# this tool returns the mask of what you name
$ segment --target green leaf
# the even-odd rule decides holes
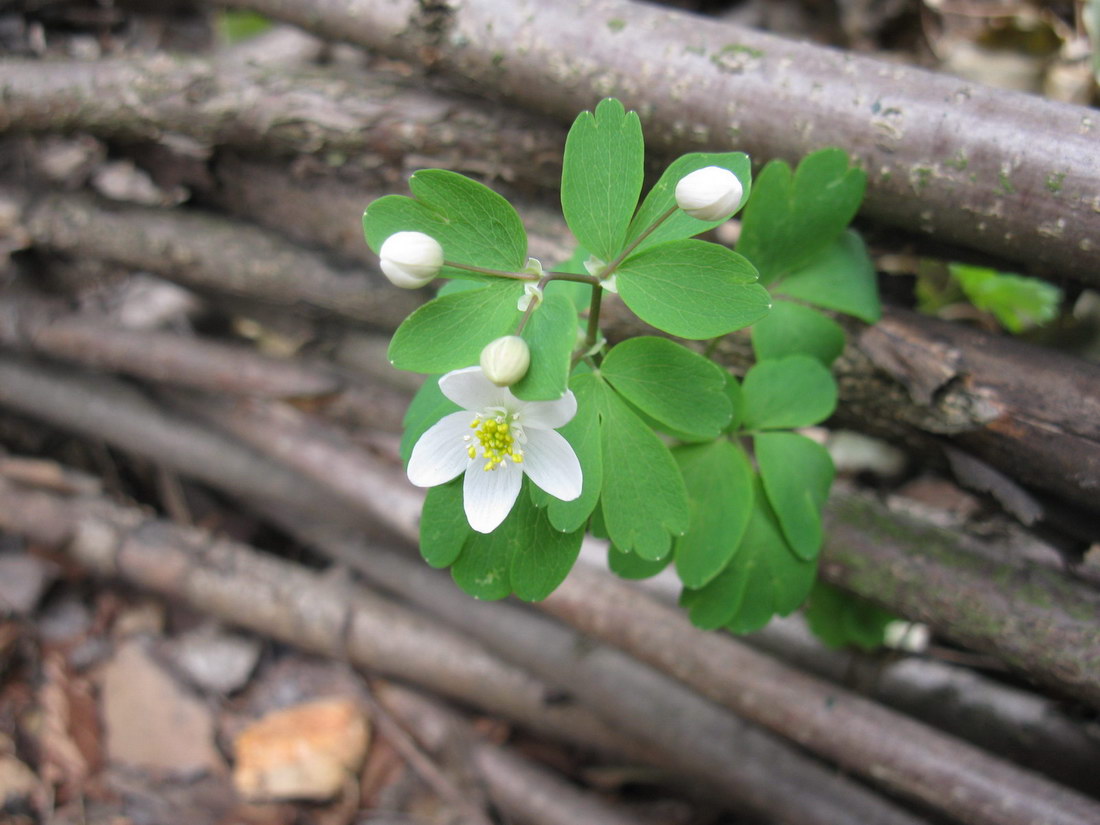
[[[458,411],[462,409],[445,397],[439,389],[438,380],[439,376],[429,376],[414,396],[403,418],[404,429],[399,450],[403,464],[407,464],[414,445],[425,432],[447,414]]]
[[[581,495],[573,501],[565,502],[552,496],[534,485],[530,485],[532,500],[539,507],[545,507],[551,524],[557,530],[571,532],[584,526],[597,504],[603,481],[603,465],[598,413],[598,379],[590,373],[575,375],[569,385],[576,396],[578,405],[574,418],[558,431],[571,445],[581,465],[583,481]]]
[[[726,377],[725,391],[731,403],[731,419],[724,431],[728,433],[736,432],[740,427],[743,415],[744,404],[742,387],[735,376],[727,372]]]
[[[748,325],[766,315],[771,303],[768,292],[755,282],[756,274],[751,264],[740,255],[720,245],[689,239],[663,242],[628,257],[615,272],[618,291],[626,305],[644,321],[669,334],[696,340],[720,336]]]
[[[1056,318],[1062,299],[1062,292],[1058,287],[1039,279],[1001,272],[991,269],[960,264],[949,264],[949,270],[973,305],[979,309],[991,312],[1006,329],[1014,333],[1019,333],[1030,327],[1045,323]]]
[[[678,574],[686,587],[699,588],[705,585],[725,567],[737,549],[747,525],[752,506],[753,472],[747,458],[739,448],[724,439],[707,444],[679,447],[673,451],[684,478],[691,510],[691,519],[687,532],[675,541],[675,561]]]
[[[802,354],[813,356],[828,367],[843,351],[845,343],[845,332],[835,321],[808,307],[788,301],[776,300],[769,314],[753,325],[751,333],[754,352],[758,361],[781,358],[789,355]]]
[[[821,513],[836,471],[830,456],[824,447],[799,434],[786,432],[758,433],[754,438],[754,450],[766,493],[788,543],[796,555],[805,560],[814,560],[819,553],[823,539]]]
[[[852,645],[870,653],[883,646],[886,628],[896,617],[865,599],[834,587],[824,582],[818,581],[811,592],[804,611],[810,630],[827,646],[834,649]]]
[[[564,218],[581,245],[606,262],[612,260],[622,249],[628,225],[635,210],[643,181],[644,144],[640,122],[636,112],[626,112],[618,100],[607,98],[598,103],[594,113],[582,111],[568,133],[564,150],[561,196]]]
[[[569,533],[557,531],[551,525],[544,510],[540,510],[528,502],[522,491],[525,533],[524,544],[513,553],[510,575],[511,584],[516,596],[524,601],[539,601],[550,595],[566,577],[577,559],[584,533],[583,528]]]
[[[568,379],[572,352],[577,340],[578,318],[572,302],[563,294],[554,295],[546,294],[541,304],[533,312],[521,335],[529,345],[531,360],[527,374],[510,389],[516,397],[525,400],[554,400],[560,398],[565,391]]]
[[[756,178],[752,195],[745,209],[738,248],[759,270],[762,283],[766,285],[810,262],[837,238],[854,217],[862,200],[866,182],[866,174],[858,168],[850,168],[847,153],[836,148],[817,151],[803,158],[793,176],[788,164],[780,160],[769,162]]]
[[[684,155],[673,161],[650,191],[634,216],[627,231],[626,243],[631,242],[671,208],[676,206],[675,189],[678,182],[687,174],[706,167],[715,166],[727,169],[737,176],[743,187],[743,197],[738,209],[749,199],[751,184],[751,168],[748,156],[740,152],[721,153],[692,153]],[[689,238],[720,225],[726,220],[707,222],[692,217],[681,210],[677,210],[644,239],[634,250],[637,251],[662,241]]]
[[[254,37],[270,29],[273,25],[270,19],[255,12],[244,10],[223,10],[216,13],[215,26],[221,38],[228,44],[235,44]]]
[[[621,342],[608,352],[600,367],[601,374],[621,395],[651,418],[680,432],[702,438],[716,438],[729,422],[732,413],[730,400],[725,391],[725,372],[707,359],[668,339],[655,337],[638,337]]]
[[[640,580],[650,578],[662,572],[672,560],[671,553],[656,561],[642,559],[634,554],[621,551],[613,545],[609,545],[608,558],[609,569],[619,577],[630,580]]]
[[[665,445],[606,383],[594,377],[591,395],[598,409],[604,475],[600,501],[603,518],[611,541],[623,551],[636,553],[642,559],[655,560],[667,555],[673,535],[683,534],[689,524],[689,512],[685,488],[676,463]]]
[[[743,594],[731,616],[724,624],[730,632],[741,634],[760,629],[775,615],[787,615],[800,606],[811,590],[816,575],[817,561],[805,561],[795,556],[785,542],[775,516],[758,481],[754,494],[754,507],[744,538],[727,571],[744,578]]]
[[[427,493],[423,507],[419,527],[421,555],[430,566],[437,568],[446,567],[454,563],[461,553],[465,542],[472,532],[468,524],[463,505],[463,479],[461,475],[456,479],[446,484],[430,488]]]
[[[442,246],[445,260],[459,263],[509,271],[520,271],[527,262],[527,236],[519,216],[507,200],[487,187],[462,175],[445,170],[431,169],[414,172],[410,180],[411,197],[389,195],[376,200],[369,205],[363,216],[364,231],[368,245],[376,254],[388,236],[400,231],[419,231],[434,237]],[[444,277],[483,277],[445,266],[440,274]]]
[[[773,293],[785,295],[856,317],[868,323],[875,323],[882,316],[874,265],[860,236],[852,230],[845,232],[810,261],[771,286]]]
[[[837,400],[837,385],[829,371],[818,359],[805,355],[791,355],[783,358],[761,361],[748,371],[742,383],[744,399],[742,427],[746,430],[798,428],[814,425],[829,417],[835,409]]]
[[[546,295],[561,294],[565,295],[572,301],[575,308],[578,313],[585,311],[590,307],[593,288],[587,284],[563,280],[553,280],[546,286]],[[555,272],[578,274],[588,275],[584,264],[591,256],[590,252],[582,246],[577,246],[571,256],[564,261],[549,268]]]
[[[514,281],[497,281],[478,289],[460,291],[439,297],[418,308],[399,326],[390,343],[388,357],[395,368],[414,372],[443,373],[478,363],[481,351],[490,341],[513,332],[520,315],[515,305],[523,293],[522,285]]]
[[[705,630],[713,630],[725,626],[736,615],[745,595],[745,590],[749,583],[749,577],[735,564],[730,564],[714,578],[700,589],[684,589],[681,594],[680,605],[687,610],[689,618],[693,625]]]

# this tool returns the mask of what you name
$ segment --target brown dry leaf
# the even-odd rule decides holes
[[[350,776],[357,773],[365,756],[369,739],[368,721],[357,704],[345,698],[318,700],[270,713],[241,732],[235,739],[236,765],[233,782],[243,797],[253,800],[274,799],[298,799],[327,800],[339,793]]]

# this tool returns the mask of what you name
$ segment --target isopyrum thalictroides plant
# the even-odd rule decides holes
[[[843,329],[814,305],[874,322],[880,312],[873,268],[859,237],[847,228],[862,199],[866,176],[838,148],[815,152],[794,170],[781,161],[768,163],[754,182],[744,153],[691,153],[676,159],[639,203],[643,185],[643,139],[639,118],[612,98],[576,118],[566,141],[561,188],[563,215],[578,244],[575,255],[549,269],[527,255],[527,238],[518,214],[504,198],[475,181],[443,169],[419,171],[410,178],[411,197],[391,195],[372,202],[364,214],[365,237],[395,286],[416,289],[441,276],[448,283],[398,327],[388,351],[394,367],[430,375],[407,412],[402,451],[411,483],[428,488],[421,524],[421,552],[431,566],[450,567],[456,584],[477,598],[543,599],[562,581],[575,561],[585,532],[610,540],[609,566],[621,576],[640,579],[673,565],[683,585],[682,603],[698,626],[748,632],[801,605],[813,587],[822,538],[821,512],[835,474],[828,452],[798,431],[827,419],[838,395],[829,367],[844,347]],[[750,326],[756,363],[740,380],[680,340],[709,341]],[[610,292],[643,321],[668,336],[641,336],[609,346],[600,331],[600,309]],[[694,238],[743,210],[738,250]]]

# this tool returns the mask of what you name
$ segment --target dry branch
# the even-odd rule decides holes
[[[853,650],[829,650],[813,637],[799,615],[772,621],[767,627],[743,639],[746,643],[804,671],[857,690],[870,698],[1079,790],[1094,797],[1100,796],[1100,779],[1095,766],[1100,763],[1100,742],[1090,735],[1085,723],[1066,713],[1057,701],[1009,685],[968,668],[929,657],[899,655],[893,652],[866,654]]]
[[[402,0],[223,0],[223,5],[249,8],[326,36],[426,64],[539,109],[569,119],[604,96],[613,94],[643,115],[649,139],[666,149],[689,150],[745,149],[758,160],[775,157],[794,160],[822,146],[840,145],[859,158],[870,177],[866,214],[1023,263],[1038,270],[1100,284],[1100,154],[1097,150],[1100,122],[1090,110],[861,57],[626,0],[546,3],[535,0],[434,4]]]
[[[869,793],[865,789],[810,760],[785,743],[722,710],[675,682],[609,647],[595,644],[551,621],[510,605],[474,602],[456,589],[446,576],[392,553],[368,549],[358,537],[276,514],[276,520],[308,544],[330,556],[344,561],[369,579],[485,643],[490,649],[530,670],[629,734],[666,754],[669,765],[705,782],[712,791],[731,803],[788,823],[890,823],[915,825],[919,820]]]
[[[974,649],[989,651],[1036,680],[1100,707],[1100,590],[1071,582],[1053,570],[1024,563],[1011,564],[977,543],[968,543],[954,532],[913,522],[896,513],[885,513],[866,498],[837,496],[827,510],[827,544],[821,569],[822,577],[913,619],[928,622],[952,640]]]
[[[394,318],[412,312],[419,300],[410,294],[396,292],[379,273],[338,269],[321,256],[256,227],[200,212],[113,205],[82,195],[48,196],[39,199],[29,209],[25,222],[35,244],[50,251],[106,261],[155,273],[197,291],[248,299],[267,306],[318,312],[392,329]]]
[[[62,314],[57,307],[10,295],[0,307],[0,345],[17,350],[23,350],[104,370],[114,371],[155,382],[232,395],[274,398],[296,398],[331,395],[339,391],[342,385],[340,377],[326,364],[300,362],[264,356],[247,347],[215,343],[194,337],[152,331],[123,329],[103,318]]]
[[[183,135],[207,147],[234,147],[277,155],[310,154],[347,167],[346,171],[385,171],[386,178],[422,166],[438,166],[509,180],[520,179],[540,185],[557,187],[564,129],[551,119],[453,94],[444,96],[376,72],[366,72],[339,65],[324,68],[256,66],[247,61],[155,56],[93,61],[0,60],[0,95],[6,104],[0,112],[0,131],[57,132],[85,131],[106,139],[125,141],[157,141],[168,135]]]
[[[415,683],[478,708],[503,715],[535,731],[553,738],[610,753],[645,753],[580,706],[551,703],[552,691],[520,669],[503,663],[467,639],[396,604],[360,588],[343,589],[333,580],[258,552],[247,546],[155,519],[136,509],[118,506],[97,498],[69,499],[0,482],[0,525],[6,530],[64,550],[83,566],[103,576],[116,576],[169,597],[180,598],[204,613],[302,648]]]
[[[744,717],[793,739],[812,751],[860,775],[972,825],[1032,825],[1037,822],[1064,825],[1085,825],[1100,818],[1100,804],[832,685],[793,670],[729,638],[695,629],[679,612],[640,595],[636,588],[580,567],[541,607],[586,633],[614,645],[676,677]]]

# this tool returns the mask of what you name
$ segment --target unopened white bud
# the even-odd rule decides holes
[[[439,243],[432,237],[424,233],[413,231],[402,231],[389,236],[383,243],[379,252],[381,269],[388,279],[396,286],[407,289],[414,289],[424,286],[437,276],[443,264],[443,251]]]
[[[530,350],[525,340],[518,336],[512,335],[499,338],[484,346],[480,358],[480,365],[486,378],[498,386],[509,386],[522,379],[527,372],[530,364]]]
[[[742,198],[743,188],[737,176],[725,168],[710,166],[692,172],[680,179],[675,190],[676,203],[687,214],[704,221],[717,221],[730,216],[737,208]]]

